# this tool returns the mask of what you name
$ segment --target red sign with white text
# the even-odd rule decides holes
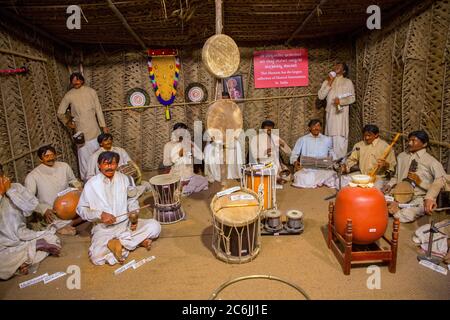
[[[278,50],[262,51],[254,51],[254,74],[255,88],[295,87],[298,86],[308,86],[309,82],[308,75],[308,60],[307,49],[302,48],[300,49]]]

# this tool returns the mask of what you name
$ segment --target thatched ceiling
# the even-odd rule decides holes
[[[419,1],[391,0],[327,0],[317,11],[317,6],[322,0],[223,0],[224,12],[224,33],[228,34],[239,44],[285,43],[313,11],[313,15],[293,40],[330,36],[338,34],[348,34],[364,27],[368,16],[366,9],[369,5],[376,4],[382,8],[382,18],[392,17],[404,10],[406,6]],[[3,14],[15,15],[68,43],[137,45],[137,42],[124,27],[122,23],[108,5],[107,1],[89,0],[0,0]],[[114,4],[147,47],[169,46],[201,45],[207,38],[215,33],[215,4],[213,0],[142,0],[128,1],[112,0]],[[66,8],[75,3],[81,6],[85,19],[81,18],[81,30],[68,30],[66,26]]]

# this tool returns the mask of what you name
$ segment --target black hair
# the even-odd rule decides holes
[[[270,127],[275,128],[275,123],[273,121],[269,120],[266,120],[262,122],[261,127],[262,129],[267,126],[272,126]]]
[[[339,62],[336,64],[341,64],[343,67],[343,75],[344,77],[348,77],[349,72],[349,68],[347,64],[345,63],[347,62]]]
[[[322,123],[321,120],[317,119],[313,119],[308,122],[308,127],[311,127],[317,124],[318,122],[322,127]]]
[[[173,127],[173,131],[174,131],[180,128],[185,129],[187,130],[188,128],[186,124],[179,122],[180,123],[176,123]]]
[[[4,174],[3,167],[4,166],[0,164],[0,176],[3,176]]]
[[[374,134],[379,134],[379,130],[378,126],[372,124],[368,124],[364,126],[362,131],[363,133],[368,132],[370,132]]]
[[[44,155],[47,151],[51,151],[52,152],[56,155],[56,151],[54,147],[50,145],[48,145],[46,146],[40,147],[37,152],[38,157],[42,160]]]
[[[72,80],[75,78],[79,79],[79,80],[83,81],[84,84],[85,81],[84,76],[79,72],[75,72],[71,74],[70,77],[70,81],[72,84]]]
[[[106,151],[99,154],[97,162],[99,165],[103,163],[103,162],[110,163],[115,159],[118,164],[120,160],[120,156],[118,153],[110,151]]]
[[[105,140],[109,139],[113,140],[113,136],[111,134],[107,133],[101,133],[97,138],[97,142],[100,144]]]
[[[412,137],[413,136],[419,139],[424,144],[428,144],[429,142],[429,137],[427,133],[425,131],[421,130],[416,130],[418,131],[414,131],[410,133],[409,132],[408,139]]]

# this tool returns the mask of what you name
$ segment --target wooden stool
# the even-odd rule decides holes
[[[349,275],[352,263],[355,262],[365,262],[388,263],[388,271],[395,274],[396,268],[398,241],[399,227],[400,223],[398,218],[394,218],[393,226],[392,239],[390,240],[383,235],[381,239],[385,241],[390,245],[390,249],[388,250],[381,248],[376,242],[368,245],[361,245],[353,244],[352,239],[352,220],[348,218],[347,222],[345,235],[344,237],[337,233],[335,227],[333,219],[334,210],[335,210],[334,202],[330,202],[329,205],[328,239],[327,240],[328,248],[332,250],[338,261],[341,265],[345,275]]]

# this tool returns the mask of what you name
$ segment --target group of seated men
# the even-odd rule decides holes
[[[379,137],[379,128],[374,125],[366,125],[363,129],[363,140],[357,143],[347,159],[337,159],[333,153],[332,140],[321,133],[322,122],[315,119],[308,122],[309,133],[299,138],[292,151],[287,143],[274,133],[275,124],[269,120],[264,121],[260,132],[250,142],[250,162],[273,163],[278,175],[285,167],[280,158],[280,150],[286,154],[296,169],[293,186],[311,189],[322,185],[336,187],[337,172],[370,174],[374,167],[378,167],[375,185],[384,192],[388,192],[399,182],[409,178],[414,188],[414,196],[410,207],[402,208],[394,201],[389,204],[389,212],[404,222],[410,222],[427,213],[431,213],[436,206],[436,197],[442,188],[450,189],[450,177],[445,172],[442,164],[426,151],[429,141],[428,135],[423,131],[412,131],[408,137],[408,150],[399,154],[396,160],[393,149],[384,159],[382,155],[389,145]],[[26,274],[30,266],[41,261],[49,254],[58,255],[61,247],[61,242],[56,234],[75,234],[74,221],[57,219],[52,205],[59,193],[69,187],[82,189],[82,184],[76,177],[68,164],[56,160],[57,155],[53,146],[46,146],[39,149],[37,153],[42,163],[27,175],[24,187],[16,183],[12,184],[0,169],[0,279],[8,279],[16,273]],[[139,210],[138,198],[142,192],[135,192],[136,186],[130,178],[116,169],[131,160],[124,148],[112,147],[113,141],[112,135],[103,133],[98,136],[100,149],[91,156],[88,173],[77,209],[80,219],[93,222],[92,239],[89,254],[91,261],[96,265],[123,263],[129,252],[141,246],[149,249],[153,239],[157,238],[161,230],[160,223],[153,219],[140,219],[131,223],[127,213]],[[171,172],[179,175],[187,194],[208,188],[208,178],[193,173],[193,156],[202,161],[204,154],[185,134],[188,128],[185,124],[178,123],[174,126],[170,142],[165,145],[163,163]],[[331,158],[335,162],[344,162],[339,168],[302,168],[302,156],[318,159]],[[35,210],[47,225],[42,231],[34,231],[27,228],[26,219]],[[411,162],[416,164],[415,170],[411,170]],[[205,163],[209,160],[205,151]]]

